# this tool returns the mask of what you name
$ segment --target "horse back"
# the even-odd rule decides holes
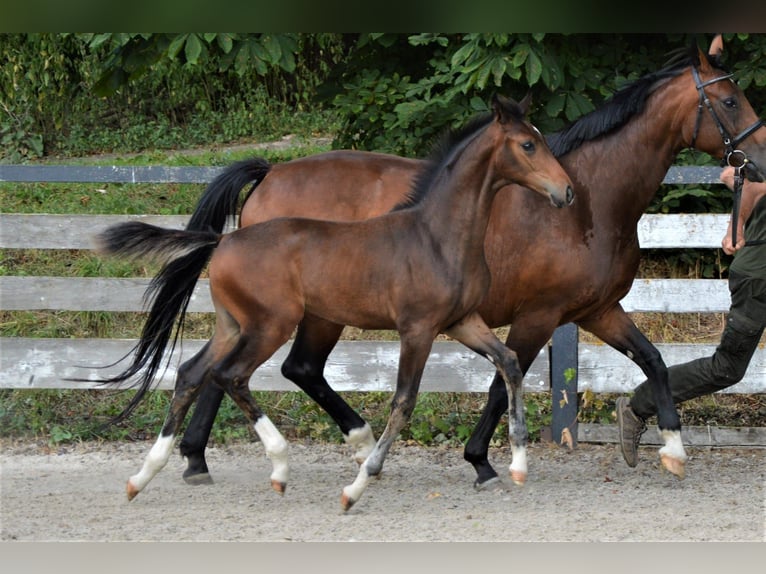
[[[274,165],[271,170],[259,184],[243,206],[240,223],[242,227],[278,217],[303,217],[341,221],[363,220],[388,212],[406,197],[417,172],[424,165],[423,161],[386,154],[351,150],[338,150],[313,155]]]

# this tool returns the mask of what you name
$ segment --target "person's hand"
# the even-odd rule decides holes
[[[737,232],[737,243],[735,247],[732,243],[731,230],[731,222],[728,227],[727,232],[722,241],[722,250],[728,255],[732,255],[741,248],[745,246],[746,241],[744,235],[744,230],[741,224]]]
[[[726,166],[721,172],[719,176],[720,181],[726,185],[730,190],[734,190],[734,178],[735,168],[731,166]]]

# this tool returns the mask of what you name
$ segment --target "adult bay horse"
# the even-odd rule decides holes
[[[210,289],[216,313],[215,333],[202,350],[180,367],[166,421],[140,472],[128,479],[128,499],[135,497],[167,462],[174,439],[193,400],[205,385],[216,384],[229,394],[253,424],[273,465],[272,487],[283,493],[288,475],[287,442],[255,402],[248,385],[252,373],[288,340],[298,324],[352,325],[369,329],[397,329],[401,343],[397,382],[387,426],[362,465],[355,481],[343,489],[342,506],[347,510],[360,498],[371,478],[380,472],[387,452],[413,411],[422,374],[435,337],[443,331],[494,363],[508,387],[513,479],[522,484],[527,476],[526,448],[527,436],[522,396],[522,374],[514,353],[495,337],[476,311],[488,291],[491,276],[484,255],[484,237],[496,191],[514,182],[526,186],[561,208],[572,201],[572,183],[547,146],[541,134],[525,120],[526,105],[495,96],[492,103],[493,112],[465,126],[439,153],[413,184],[412,195],[395,210],[379,217],[355,222],[335,222],[295,218],[281,218],[245,227],[226,235],[208,231],[173,231],[134,221],[109,228],[101,235],[104,252],[133,257],[154,257],[165,263],[153,284],[154,299],[141,342],[165,341],[155,346],[152,354],[160,360],[177,320],[182,329],[184,303],[191,295],[200,274],[209,261]],[[131,376],[144,357],[137,353],[132,366],[112,380],[119,381]],[[152,374],[140,377],[138,401],[152,383]]]
[[[639,264],[638,222],[679,151],[690,146],[722,159],[736,147],[749,157],[749,178],[758,178],[757,169],[766,167],[766,133],[744,94],[716,59],[722,47],[719,36],[711,45],[710,58],[694,48],[677,61],[626,86],[600,108],[550,138],[551,147],[574,182],[577,200],[571,208],[540,217],[540,198],[533,194],[520,194],[512,186],[497,193],[484,245],[492,276],[490,292],[478,311],[490,327],[512,324],[505,344],[516,351],[524,373],[558,325],[573,321],[633,360],[651,382],[660,407],[658,421],[667,445],[659,452],[672,472],[683,475],[685,457],[678,434],[680,422],[667,389],[667,369],[658,351],[640,332],[618,302],[630,288]],[[236,213],[242,187],[255,181],[241,211],[241,227],[281,216],[300,216],[342,220],[363,219],[384,213],[402,200],[423,161],[360,151],[333,151],[271,166],[262,160],[247,160],[231,167],[208,186],[188,227],[222,229],[226,216]],[[368,425],[332,390],[323,376],[325,363],[343,328],[324,324],[322,332],[301,326],[281,371],[330,413],[362,461],[375,443]],[[204,450],[223,392],[214,386],[204,388],[180,446],[189,463],[183,477],[189,482],[210,482]],[[508,402],[503,380],[495,377],[481,421],[465,448],[465,458],[475,466],[477,487],[488,484],[498,476],[487,458],[489,442]]]

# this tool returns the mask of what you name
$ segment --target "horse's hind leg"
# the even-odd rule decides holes
[[[282,374],[297,385],[329,414],[340,428],[346,442],[355,448],[354,458],[358,464],[362,463],[370,453],[375,445],[375,439],[371,428],[329,385],[323,374],[327,359],[342,333],[343,326],[307,315],[300,324],[291,350],[282,367]]]
[[[658,350],[639,330],[619,304],[597,318],[579,322],[580,325],[635,362],[646,375],[652,390],[657,408],[658,426],[665,444],[659,451],[662,464],[671,473],[682,479],[685,475],[685,465],[687,457],[681,438],[681,427],[680,418],[674,404],[668,380],[667,368]]]
[[[175,437],[187,412],[189,407],[205,382],[208,375],[212,357],[210,341],[202,350],[182,365],[179,369],[174,392],[160,435],[148,454],[140,471],[129,479],[126,487],[128,499],[132,500],[166,464],[172,450]]]
[[[520,485],[524,483],[528,474],[527,459],[527,451],[528,433],[525,421],[522,384],[523,376],[515,353],[500,341],[477,313],[473,313],[451,327],[446,333],[473,350],[491,360],[504,380],[509,398],[509,435],[512,453],[512,460],[509,470],[513,482]]]

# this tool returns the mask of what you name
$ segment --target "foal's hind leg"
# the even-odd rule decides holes
[[[273,489],[281,494],[285,491],[288,475],[288,443],[269,418],[262,411],[255,401],[249,388],[249,379],[255,369],[272,355],[287,339],[290,333],[289,328],[284,335],[273,338],[266,337],[264,333],[241,335],[234,348],[224,359],[214,366],[211,373],[212,380],[226,391],[250,420],[263,445],[267,456],[272,463],[271,484]]]
[[[375,439],[371,428],[329,385],[323,374],[327,359],[342,333],[344,327],[307,314],[301,322],[289,354],[282,366],[282,374],[297,385],[329,414],[340,428],[347,443],[355,448],[354,458],[358,464],[362,464],[375,446]]]
[[[168,460],[173,447],[174,439],[191,404],[206,380],[212,357],[211,344],[209,341],[203,349],[179,368],[173,396],[160,435],[148,454],[139,473],[129,478],[126,488],[128,499],[132,500],[166,464]]]
[[[190,420],[179,446],[181,454],[187,461],[187,467],[183,473],[183,480],[189,484],[211,484],[213,480],[209,473],[205,458],[205,450],[212,428],[213,423],[225,393],[218,385],[205,385],[198,398]]]
[[[525,483],[528,472],[527,461],[527,451],[528,433],[525,421],[522,384],[523,378],[516,355],[498,339],[478,314],[473,313],[451,327],[446,333],[473,350],[491,360],[506,384],[507,394],[510,399],[509,408],[509,435],[512,453],[512,461],[509,469],[512,481],[520,486]]]

